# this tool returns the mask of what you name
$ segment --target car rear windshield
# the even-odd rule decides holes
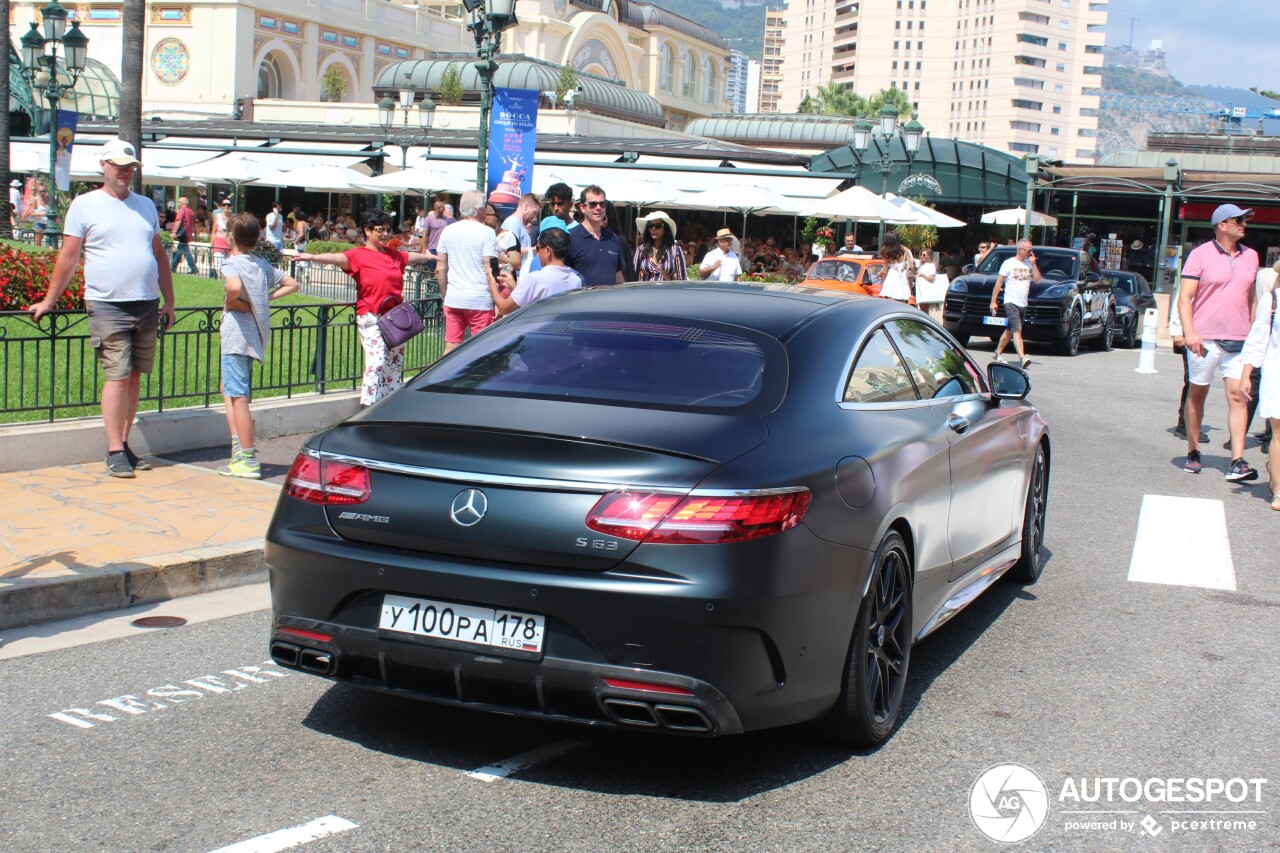
[[[421,391],[521,397],[669,409],[716,411],[772,410],[786,383],[786,355],[777,340],[737,327],[668,318],[555,316],[524,320],[517,318],[491,327],[462,350],[428,370],[414,387]]]

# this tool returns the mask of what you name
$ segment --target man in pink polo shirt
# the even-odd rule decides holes
[[[1202,466],[1198,442],[1208,389],[1217,370],[1223,375],[1228,407],[1228,426],[1232,459],[1225,477],[1230,482],[1254,482],[1259,473],[1245,462],[1243,455],[1247,418],[1247,399],[1238,389],[1243,364],[1240,353],[1251,326],[1255,302],[1255,281],[1260,263],[1256,251],[1239,243],[1245,235],[1246,223],[1254,212],[1229,203],[1217,207],[1211,217],[1215,238],[1197,247],[1189,254],[1182,272],[1177,306],[1187,352],[1190,387],[1185,410],[1188,450],[1184,470],[1198,474]]]

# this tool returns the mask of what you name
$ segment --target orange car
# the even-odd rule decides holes
[[[837,290],[873,296],[879,296],[884,273],[884,261],[879,257],[866,254],[837,254],[823,257],[812,265],[800,285]],[[909,300],[909,304],[915,305],[914,297]]]

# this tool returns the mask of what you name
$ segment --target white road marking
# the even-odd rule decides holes
[[[184,597],[128,609],[95,614],[62,621],[0,632],[0,659],[18,657],[162,630],[133,627],[130,622],[142,616],[174,615],[183,617],[191,624],[252,612],[270,607],[269,584],[264,582],[230,588],[214,592]]]
[[[280,830],[217,849],[211,853],[275,853],[359,827],[355,823],[335,815],[329,815],[299,826]]]
[[[1129,581],[1235,591],[1237,587],[1223,501],[1154,495],[1144,495],[1128,575]]]
[[[491,782],[532,766],[567,754],[585,745],[580,741],[566,740],[524,753],[497,763],[485,766],[468,773],[469,777],[486,782]]]

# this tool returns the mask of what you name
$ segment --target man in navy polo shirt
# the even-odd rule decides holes
[[[566,264],[583,276],[585,286],[613,285],[623,281],[624,261],[618,238],[604,223],[606,216],[606,196],[604,190],[598,186],[592,185],[584,188],[579,198],[578,206],[583,216],[579,227],[570,230],[571,244]]]

